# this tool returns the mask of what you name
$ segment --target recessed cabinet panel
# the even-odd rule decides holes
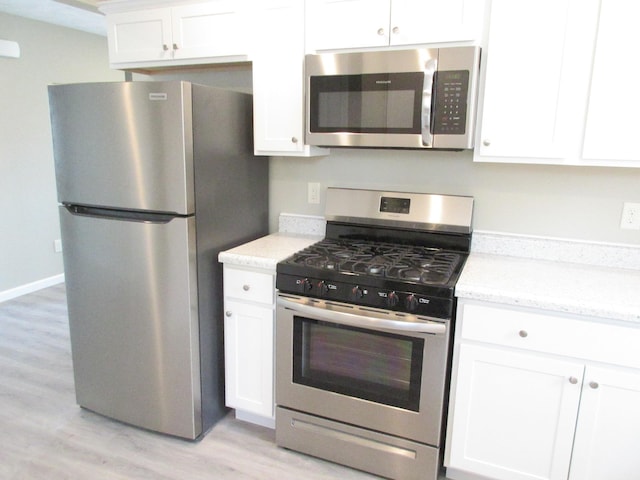
[[[484,0],[419,0],[393,0],[391,12],[390,33],[390,45],[403,45],[421,43],[429,43],[467,41],[472,41],[480,38],[484,11]]]
[[[637,79],[640,74],[640,67],[635,59],[637,55],[637,48],[640,43],[640,30],[638,26],[638,5],[633,2],[620,2],[613,0],[602,0],[588,111],[584,143],[583,157],[588,160],[605,160],[640,161],[640,142],[638,142],[638,112],[640,112],[640,90],[632,79]]]
[[[450,439],[450,457],[449,466],[497,480],[566,480],[569,470],[569,464],[580,395],[584,367],[579,363],[541,358],[537,356],[471,345],[461,345],[457,376],[456,400]]]
[[[390,0],[307,0],[305,4],[306,8],[306,20],[305,24],[307,51],[334,49],[370,47],[380,47],[389,45],[389,28]]]
[[[110,63],[141,61],[166,60],[171,58],[170,44],[171,40],[171,17],[168,9],[152,9],[148,10],[107,15],[108,40]]]
[[[176,47],[174,54],[174,59],[187,58],[243,55],[247,54],[247,36],[242,33],[247,32],[246,19],[238,9],[239,2],[225,1],[217,1],[172,8],[172,20],[173,41]]]
[[[485,1],[480,0],[306,0],[306,33],[307,51],[330,50],[370,47],[385,47],[389,46],[449,42],[480,41]]]
[[[225,300],[225,379],[226,405],[238,409],[265,417],[274,417],[273,373],[273,309],[250,305],[240,302]]]
[[[252,55],[253,94],[254,108],[254,150],[257,155],[278,155],[301,156],[326,155],[329,150],[305,145],[304,130],[304,3],[299,0],[259,0],[254,6],[253,38],[258,39],[253,46]]]
[[[492,0],[488,47],[486,57],[486,75],[479,149],[480,155],[500,157],[562,158],[566,155],[564,123],[556,120],[563,114],[561,104],[567,52],[566,32],[569,24],[569,6],[572,0],[551,0],[516,2],[512,0]]]
[[[640,471],[640,457],[637,452],[640,438],[640,373],[631,371],[619,371],[609,368],[588,367],[586,371],[571,468],[570,480],[627,480],[637,477]]]

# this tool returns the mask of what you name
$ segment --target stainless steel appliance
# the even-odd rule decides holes
[[[307,55],[305,61],[306,75],[306,143],[312,145],[344,147],[467,149],[473,148],[480,55],[480,47],[449,47],[353,53]]]
[[[55,163],[76,394],[78,405],[129,424],[188,439],[200,438],[224,412],[222,274],[217,258],[219,251],[266,234],[268,215],[267,159],[252,156],[251,96],[183,82],[128,82],[49,86],[49,93]]]
[[[276,440],[279,445],[391,478],[436,480],[442,465],[444,422],[447,405],[451,341],[455,309],[454,287],[470,250],[473,199],[469,197],[328,188],[326,208],[327,230],[325,239],[280,262],[277,267],[276,376]]]

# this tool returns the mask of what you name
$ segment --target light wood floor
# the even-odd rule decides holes
[[[218,423],[204,439],[195,443],[147,432],[103,417],[78,407],[75,401],[64,285],[58,285],[0,304],[0,479],[91,480],[149,479],[158,480],[237,479],[284,480],[345,479],[364,480],[378,478],[361,472],[276,447],[272,430],[236,420],[232,413]]]

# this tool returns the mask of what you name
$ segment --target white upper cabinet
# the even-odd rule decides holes
[[[306,0],[306,33],[307,51],[347,49],[446,42],[472,41],[480,39],[484,9],[484,0]]]
[[[244,1],[220,0],[164,6],[159,1],[158,8],[149,8],[148,3],[116,1],[100,6],[106,14],[110,63],[117,68],[147,67],[211,63],[218,61],[239,61],[248,59],[248,31],[247,13]]]
[[[307,156],[328,154],[329,150],[305,145],[304,140],[304,12],[304,3],[299,0],[255,0],[252,12],[253,22],[252,33],[256,40],[252,50],[252,65],[254,105],[254,150],[257,155]]]
[[[484,57],[486,72],[481,121],[476,160],[510,161],[516,158],[545,159],[551,164],[567,158],[583,123],[591,60],[597,17],[598,0],[492,0],[488,44]]]
[[[634,139],[635,113],[640,107],[640,92],[633,88],[626,88],[620,77],[633,78],[640,68],[628,60],[635,55],[635,47],[640,41],[640,32],[633,22],[636,8],[634,3],[612,0],[492,0],[487,45],[483,52],[484,81],[481,85],[477,142],[474,157],[476,161],[575,165],[640,166],[640,147]]]
[[[638,5],[634,2],[624,2],[617,0],[603,0],[600,15],[585,134],[583,156],[586,162],[608,160],[620,161],[621,166],[626,161],[640,162],[640,142],[638,142],[638,131],[639,123],[636,115],[640,110],[640,91],[632,80],[640,75],[640,64],[635,60],[640,39],[640,30],[638,26]]]

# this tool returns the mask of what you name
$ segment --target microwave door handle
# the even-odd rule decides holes
[[[422,109],[421,124],[422,142],[424,146],[432,147],[433,145],[432,125],[434,121],[433,116],[435,112],[435,100],[434,96],[435,86],[435,74],[437,67],[436,59],[430,59],[425,62],[424,77],[422,100]]]
[[[401,321],[383,318],[376,316],[375,312],[368,312],[367,316],[358,315],[353,313],[316,307],[292,301],[282,297],[278,297],[278,304],[285,308],[289,309],[308,316],[314,319],[363,328],[370,328],[390,330],[403,333],[424,333],[429,334],[442,335],[446,333],[446,325],[441,323],[425,321]]]

